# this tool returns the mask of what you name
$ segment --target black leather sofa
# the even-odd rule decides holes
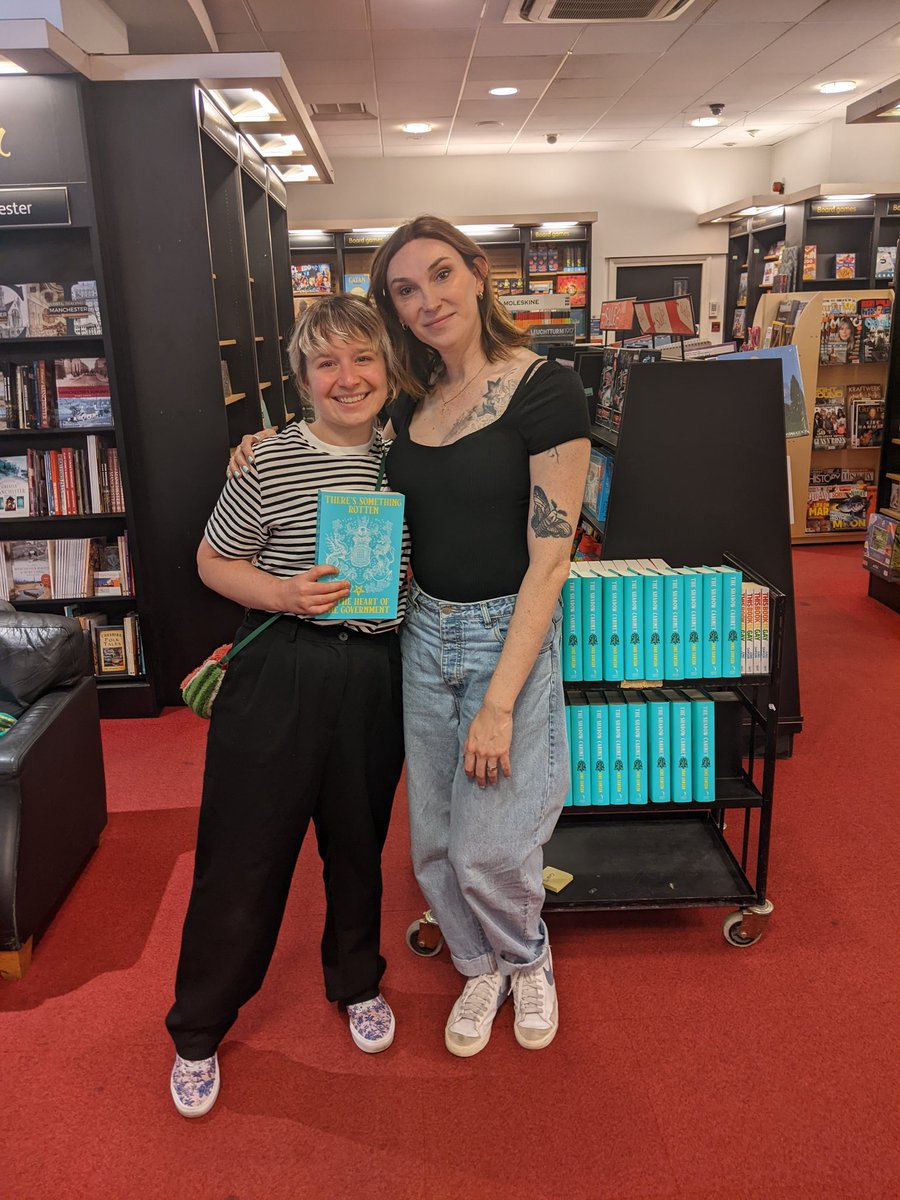
[[[96,689],[88,647],[78,621],[52,614],[20,613],[0,603],[0,710],[18,719],[0,741],[0,979],[21,978],[29,967],[33,943],[44,931],[98,843],[107,818],[105,784]]]

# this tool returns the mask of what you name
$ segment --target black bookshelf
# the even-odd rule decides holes
[[[217,645],[230,641],[241,616],[238,607],[205,588],[196,574],[196,548],[223,484],[229,452],[244,434],[259,429],[265,416],[278,426],[288,419],[284,347],[292,318],[285,190],[280,180],[205,94],[189,80],[90,84],[88,129],[92,155],[103,182],[98,224],[108,263],[108,288],[117,297],[110,330],[119,353],[122,406],[131,466],[135,548],[142,560],[145,595],[154,615],[154,628],[165,631],[148,649],[163,704],[180,703],[180,680]],[[221,362],[227,364],[230,386],[226,395]]]
[[[886,228],[892,231],[897,230],[897,248],[898,260],[893,280],[889,281],[894,291],[894,302],[890,354],[885,392],[885,416],[883,442],[879,459],[876,500],[877,511],[889,515],[896,510],[889,507],[892,483],[900,481],[900,333],[898,329],[897,297],[900,292],[900,202],[897,202],[896,226],[893,222]],[[869,572],[868,596],[900,613],[900,583]]]
[[[96,280],[102,331],[100,335],[55,337],[33,336],[0,339],[0,360],[12,364],[80,357],[107,359],[113,426],[0,430],[0,455],[23,456],[26,451],[84,447],[87,435],[96,434],[105,446],[116,446],[126,509],[122,512],[5,518],[0,524],[0,537],[4,542],[94,538],[128,534],[136,595],[12,600],[23,611],[61,613],[67,605],[105,613],[110,624],[119,624],[126,613],[137,612],[146,654],[155,637],[154,619],[143,584],[142,562],[137,547],[134,500],[128,450],[129,426],[124,412],[115,341],[111,329],[111,303],[105,275],[105,250],[98,229],[94,173],[86,139],[87,87],[83,81],[63,75],[0,77],[0,109],[13,115],[17,152],[3,163],[3,187],[32,189],[57,188],[67,201],[54,224],[15,224],[5,220],[0,227],[0,260],[3,282],[16,284],[46,280],[67,283],[82,280]],[[154,715],[159,711],[158,676],[152,665],[146,675],[97,678],[100,712],[105,717]]]
[[[748,564],[786,597],[780,699],[779,745],[788,751],[795,733],[802,731],[784,435],[783,394],[780,363],[763,360],[735,362],[662,362],[632,365],[615,446],[608,430],[596,429],[591,438],[615,454],[602,546],[602,559],[663,558],[674,566],[722,563],[726,552]]]

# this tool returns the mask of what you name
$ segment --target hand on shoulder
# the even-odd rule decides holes
[[[264,429],[252,434],[245,435],[238,446],[234,450],[230,458],[226,474],[231,477],[241,478],[243,474],[248,472],[250,463],[254,462],[253,449],[260,442],[277,435],[277,430],[273,427]]]

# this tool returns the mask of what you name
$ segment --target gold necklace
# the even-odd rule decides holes
[[[465,391],[465,390],[484,369],[488,365],[487,360],[484,360],[479,367],[463,384],[453,395],[446,399],[441,399],[441,414],[444,415],[448,406],[461,394]]]

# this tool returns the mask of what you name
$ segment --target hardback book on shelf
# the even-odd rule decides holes
[[[97,337],[103,334],[96,280],[83,280],[72,282],[16,283],[0,283],[0,339],[76,337]]]
[[[84,446],[65,446],[44,450],[28,448],[24,456],[26,463],[30,515],[50,517],[124,512],[124,496],[117,447],[103,444],[98,435],[91,434],[86,437]]]
[[[107,538],[22,539],[0,543],[0,598],[14,602],[104,596],[125,596],[134,594],[134,581],[126,534]]]
[[[817,247],[814,243],[803,246],[802,277],[803,281],[812,281],[817,279]]]
[[[350,491],[322,488],[318,493],[316,562],[337,566],[339,578],[348,580],[351,585],[350,595],[319,620],[374,620],[395,618],[398,610],[405,497],[401,493],[385,491]]]
[[[106,359],[101,357],[78,357],[53,360],[40,359],[25,363],[0,363],[0,429],[45,429],[70,428],[75,430],[112,426],[113,422],[108,372]]]

